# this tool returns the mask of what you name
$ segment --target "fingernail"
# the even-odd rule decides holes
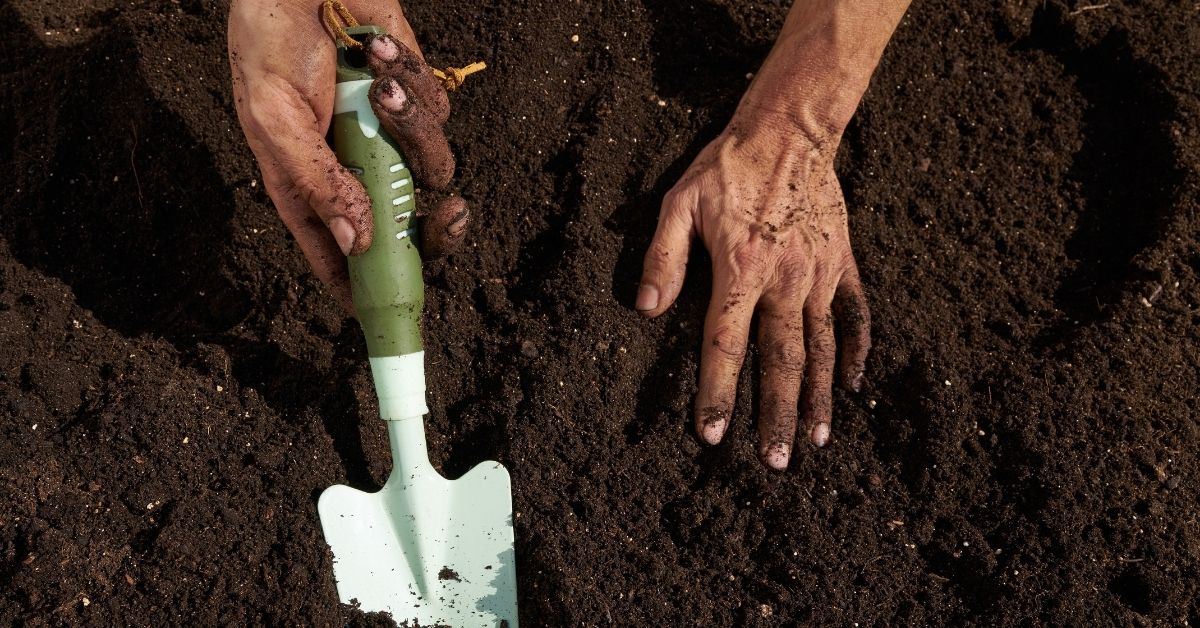
[[[329,223],[328,227],[336,241],[343,254],[349,256],[354,244],[356,238],[356,234],[350,222],[344,217],[339,216],[333,218]]]
[[[392,112],[401,112],[404,108],[408,101],[407,96],[404,90],[394,79],[386,78],[380,85],[377,95],[377,99],[382,106]]]
[[[469,210],[462,210],[446,228],[446,232],[449,237],[456,239],[462,236],[467,227],[469,214]]]
[[[861,392],[862,387],[864,380],[864,372],[860,372],[853,377],[850,383],[851,390],[856,393]]]
[[[765,465],[774,470],[780,471],[785,470],[788,464],[789,456],[789,447],[781,443],[777,443],[769,446],[763,457],[763,461]]]
[[[720,405],[712,405],[697,408],[697,432],[702,441],[709,445],[714,445],[720,442],[726,427],[730,412],[727,408]]]
[[[711,423],[706,423],[701,429],[701,437],[704,442],[709,445],[716,445],[721,441],[725,428],[725,423],[722,419]]]
[[[372,54],[386,61],[393,61],[399,56],[399,49],[395,41],[390,37],[385,35],[372,38],[370,44]]]
[[[641,284],[639,288],[635,304],[635,309],[639,311],[649,311],[658,307],[659,297],[658,289],[654,286],[649,284]]]
[[[830,435],[830,427],[828,423],[819,423],[813,427],[811,434],[811,442],[817,447],[824,447],[828,442]]]

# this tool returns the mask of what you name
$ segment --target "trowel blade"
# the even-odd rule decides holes
[[[396,471],[379,493],[368,493],[338,484],[323,491],[317,504],[323,531],[334,557],[334,573],[340,600],[369,612],[386,611],[399,623],[410,621],[422,626],[447,625],[456,627],[493,626],[517,627],[516,576],[509,474],[499,463],[485,461],[457,480],[447,480],[434,471],[408,472],[399,478]]]

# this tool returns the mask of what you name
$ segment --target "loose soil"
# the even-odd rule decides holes
[[[448,133],[459,160],[458,190],[474,204],[474,229],[465,251],[428,267],[429,442],[434,463],[452,477],[490,457],[512,471],[522,620],[528,625],[1132,625],[1200,623],[1200,525],[1197,518],[1200,277],[1200,17],[1192,3],[1011,0],[993,3],[917,2],[900,27],[838,155],[857,256],[870,293],[876,342],[863,395],[836,394],[834,441],[825,451],[802,446],[786,474],[768,472],[754,459],[755,368],[747,368],[727,443],[706,449],[692,437],[690,412],[708,283],[708,258],[697,250],[681,302],[658,321],[642,321],[630,307],[661,197],[730,114],[781,24],[787,2],[436,2],[413,2],[407,10],[430,59],[441,66],[482,58],[491,66],[455,95]],[[270,206],[232,111],[221,2],[11,1],[0,5],[0,164],[0,590],[0,624],[388,624],[338,603],[314,504],[320,490],[340,482],[371,490],[387,476],[389,460],[358,329],[320,288]]]

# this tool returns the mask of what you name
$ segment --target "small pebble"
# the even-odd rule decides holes
[[[578,34],[573,34],[570,39],[573,43],[577,43],[581,40]]]

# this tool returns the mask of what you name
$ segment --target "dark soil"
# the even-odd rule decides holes
[[[645,322],[629,309],[661,196],[727,119],[781,24],[786,2],[435,2],[407,7],[430,60],[442,65],[484,58],[491,67],[454,96],[449,135],[460,160],[457,186],[476,208],[471,242],[459,255],[427,266],[431,457],[451,477],[490,457],[512,471],[522,620],[528,625],[1197,625],[1200,621],[1199,421],[1194,407],[1200,383],[1200,15],[1193,3],[1012,0],[992,3],[917,2],[898,30],[842,147],[839,168],[851,209],[852,237],[871,299],[876,345],[862,396],[837,394],[833,443],[823,451],[800,447],[788,473],[769,473],[754,457],[755,377],[748,368],[727,444],[705,449],[692,437],[690,412],[708,283],[707,257],[698,250],[682,301],[659,321]],[[231,107],[222,3],[15,0],[0,4],[0,173],[0,624],[385,624],[338,604],[314,500],[333,483],[375,488],[390,468],[359,332],[315,281],[267,200]]]

